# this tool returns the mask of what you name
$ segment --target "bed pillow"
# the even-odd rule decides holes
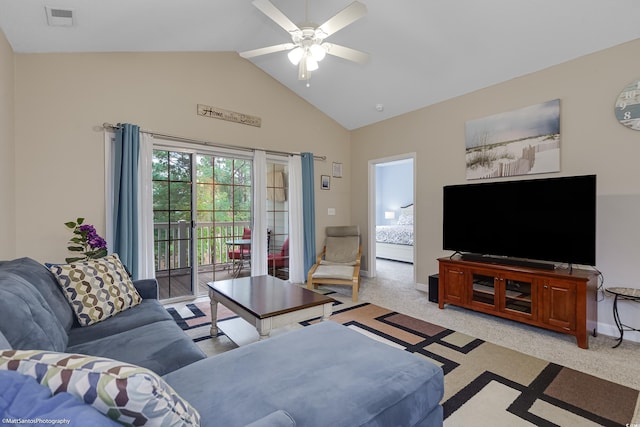
[[[103,414],[116,421],[127,426],[151,425],[162,426],[200,426],[200,415],[191,405],[180,397],[163,379],[150,370],[110,359],[83,355],[34,350],[0,350],[0,370],[12,370],[33,377],[38,383],[48,387],[53,394],[65,392],[90,405]]]
[[[53,265],[49,267],[55,276],[65,295],[72,307],[81,326],[86,326],[100,322],[120,312],[139,304],[142,300],[126,270],[122,264],[117,254],[113,254],[102,258],[61,265]]]
[[[408,205],[410,206],[403,207],[401,210],[400,216],[399,216],[397,224],[400,225],[413,225],[414,221],[413,220],[413,205]]]

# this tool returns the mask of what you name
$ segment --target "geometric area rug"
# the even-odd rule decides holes
[[[623,426],[633,424],[640,391],[503,347],[369,303],[353,304],[335,305],[331,319],[374,339],[425,358],[441,367],[445,375],[445,394],[443,400],[445,426],[608,426]],[[180,313],[173,308],[167,308],[178,324],[207,352],[206,343],[212,341],[209,330],[210,322],[210,304],[206,301],[188,305]],[[238,317],[220,304],[218,308],[218,322]],[[320,320],[314,319],[295,326],[304,327]]]

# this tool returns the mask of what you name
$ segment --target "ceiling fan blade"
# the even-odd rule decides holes
[[[279,52],[291,49],[296,46],[292,43],[286,43],[262,48],[260,48],[248,51],[240,52],[239,55],[244,58],[250,58],[258,56],[272,53]]]
[[[366,5],[357,1],[356,0],[318,27],[327,35],[327,37],[354,22],[362,17],[366,14],[367,10]]]
[[[325,49],[328,54],[352,61],[360,63],[365,63],[369,60],[370,54],[350,48],[335,44],[331,43],[323,43],[322,45]]]
[[[290,33],[294,32],[299,30],[298,26],[295,24],[285,15],[268,0],[255,0],[251,3],[286,31]]]

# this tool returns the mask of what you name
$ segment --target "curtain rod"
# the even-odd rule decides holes
[[[253,152],[257,150],[261,150],[263,149],[229,145],[200,140],[193,139],[167,134],[160,133],[142,129],[140,129],[140,132],[174,141],[192,143],[219,148],[249,151]],[[272,150],[264,150],[267,154],[290,155],[301,155],[300,153]],[[118,129],[121,127],[106,122],[101,126],[106,129]],[[314,160],[326,161],[326,156],[318,156],[314,155]]]

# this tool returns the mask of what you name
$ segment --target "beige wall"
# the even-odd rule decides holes
[[[9,259],[15,257],[16,228],[15,215],[15,191],[14,168],[14,54],[3,32],[0,29],[0,259]]]
[[[104,122],[130,122],[153,131],[226,144],[299,152],[310,151],[327,157],[327,162],[315,162],[316,182],[321,174],[330,174],[332,161],[350,163],[349,132],[315,108],[235,53],[109,53],[105,54],[16,54],[15,115],[17,256],[30,256],[40,261],[61,262],[66,255],[66,244],[70,235],[63,223],[82,215],[104,233],[105,228],[104,161],[103,131],[98,127]],[[331,191],[316,190],[317,206],[316,223],[318,236],[323,235],[325,225],[350,222],[350,175],[347,171],[344,178],[333,181]],[[195,108],[198,103],[262,117],[262,128],[197,116]],[[327,206],[336,208],[337,216],[327,217]]]
[[[537,177],[589,174],[598,174],[597,265],[606,278],[605,287],[616,285],[639,287],[640,243],[640,132],[627,129],[618,123],[613,112],[615,99],[624,86],[640,76],[640,39],[587,56],[395,118],[352,131],[352,219],[365,230],[369,227],[367,209],[369,201],[367,192],[369,163],[378,159],[410,152],[416,152],[416,266],[418,283],[426,284],[429,275],[437,272],[437,258],[451,253],[442,251],[442,189],[444,185],[465,183],[464,142],[464,127],[466,121],[559,98],[561,102],[561,172]],[[599,320],[612,326],[611,299],[607,298],[600,303]]]
[[[104,122],[131,122],[156,131],[229,144],[295,151],[311,151],[328,157],[326,162],[315,162],[316,182],[321,174],[331,175],[331,162],[343,162],[343,179],[332,178],[331,191],[316,190],[316,213],[318,245],[326,225],[353,223],[361,226],[365,251],[368,243],[368,169],[371,161],[415,152],[416,194],[416,279],[425,285],[427,276],[437,271],[436,258],[449,254],[441,250],[441,186],[465,182],[464,160],[464,122],[558,98],[561,102],[561,172],[544,177],[594,173],[598,175],[598,266],[606,279],[605,286],[621,285],[639,287],[640,229],[637,223],[640,216],[640,134],[618,125],[612,112],[616,96],[627,83],[640,76],[639,40],[581,58],[392,119],[349,132],[246,61],[231,53],[79,54],[13,54],[4,39],[0,37],[0,90],[10,93],[15,78],[15,103],[3,96],[0,105],[0,221],[15,225],[17,238],[13,238],[10,226],[0,225],[0,237],[8,241],[0,250],[7,257],[29,255],[41,261],[61,261],[69,234],[61,223],[82,215],[104,232],[104,154],[102,131],[96,128]],[[196,116],[195,111],[198,102],[263,117],[262,129]],[[599,308],[600,320],[612,335],[611,298],[603,298]],[[6,184],[13,181],[10,158],[14,158],[11,126],[15,114],[15,185]],[[327,208],[335,208],[337,216],[327,216]]]

